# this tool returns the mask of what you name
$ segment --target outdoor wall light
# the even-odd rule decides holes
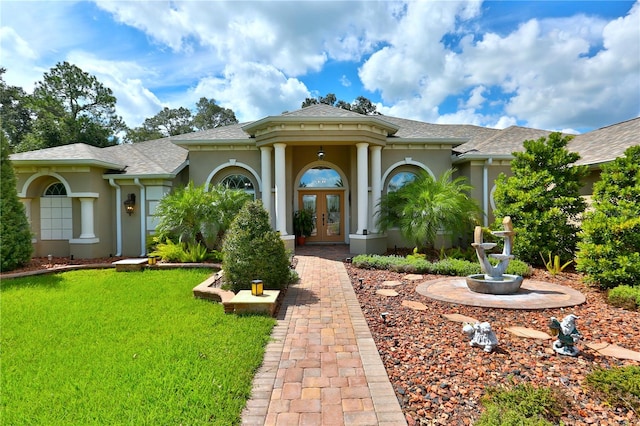
[[[251,285],[251,294],[254,296],[259,296],[263,295],[263,281],[261,280],[252,280]]]
[[[127,195],[127,199],[122,203],[124,204],[126,212],[130,217],[133,212],[134,212],[135,202],[135,198],[136,200],[135,194],[131,193]]]
[[[322,145],[317,153],[318,160],[323,160],[325,154],[322,147]]]

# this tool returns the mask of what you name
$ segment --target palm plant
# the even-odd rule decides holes
[[[397,227],[405,238],[420,248],[433,246],[439,231],[443,231],[452,237],[473,229],[482,213],[480,208],[468,193],[472,188],[462,176],[452,180],[453,170],[449,169],[436,180],[423,170],[413,181],[406,184],[397,190],[383,195],[379,204],[378,215],[378,227],[383,233],[391,228]]]
[[[218,185],[210,191],[205,190],[204,184],[196,187],[192,181],[187,186],[167,195],[159,202],[155,215],[159,220],[156,230],[161,240],[173,235],[177,237],[178,241],[188,245],[195,244],[202,244],[211,248],[219,247],[221,244],[220,240],[229,227],[233,219],[251,196],[243,191],[231,189]]]

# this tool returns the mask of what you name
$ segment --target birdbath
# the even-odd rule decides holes
[[[477,256],[481,266],[482,274],[474,274],[466,277],[466,281],[468,288],[472,291],[479,293],[500,295],[517,293],[520,288],[524,277],[517,275],[510,275],[505,273],[509,263],[514,257],[511,253],[513,245],[513,238],[515,234],[510,216],[506,216],[502,222],[504,230],[500,231],[491,231],[494,236],[504,239],[504,247],[502,253],[489,254],[486,252],[493,249],[498,244],[483,242],[482,228],[477,225],[474,231],[474,241],[471,245],[475,248]],[[494,267],[488,258],[498,259],[498,263]]]

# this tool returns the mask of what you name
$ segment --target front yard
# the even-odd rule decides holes
[[[191,289],[211,273],[206,270],[147,270],[143,272],[117,273],[113,269],[77,271],[59,274],[4,280],[0,283],[1,375],[1,416],[3,424],[73,425],[78,424],[236,424],[250,392],[254,372],[260,365],[274,320],[268,317],[225,315],[221,305],[193,298]]]

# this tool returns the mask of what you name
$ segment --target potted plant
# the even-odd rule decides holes
[[[313,213],[309,210],[304,209],[295,211],[293,221],[294,231],[298,245],[304,245],[306,237],[309,237],[312,233],[314,228],[314,224]]]

